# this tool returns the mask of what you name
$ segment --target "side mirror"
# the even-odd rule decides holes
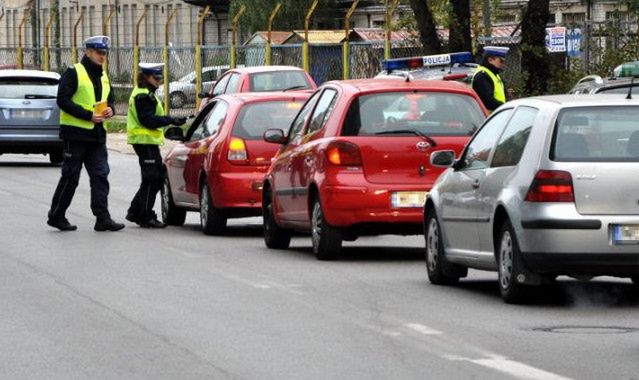
[[[271,143],[279,144],[281,145],[287,143],[288,139],[283,130],[279,129],[268,129],[264,132],[263,137],[264,141]]]
[[[185,137],[183,129],[181,127],[173,126],[175,127],[170,127],[165,130],[164,134],[165,138],[169,139],[170,140],[181,141],[179,142],[185,141]]]
[[[439,167],[451,167],[455,162],[455,155],[454,151],[450,150],[444,150],[440,151],[437,151],[431,154],[430,158],[430,162],[432,166]]]
[[[207,98],[211,98],[212,96],[211,94],[204,92],[198,94],[198,98],[203,99]]]

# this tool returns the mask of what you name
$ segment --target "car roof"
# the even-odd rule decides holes
[[[350,91],[357,92],[395,91],[420,89],[425,90],[447,91],[472,93],[468,86],[455,81],[433,80],[427,80],[417,79],[408,81],[404,78],[398,77],[392,77],[388,77],[335,81],[326,82],[323,86],[332,85],[342,87],[345,89],[350,88]]]
[[[251,66],[253,67],[236,68],[231,71],[235,71],[233,72],[247,73],[251,74],[252,73],[264,72],[285,71],[305,71],[299,67],[293,66]]]
[[[0,78],[13,77],[27,77],[40,78],[55,79],[60,80],[60,74],[53,72],[37,70],[15,69],[8,70],[0,70]]]
[[[620,94],[593,94],[589,95],[579,94],[571,94],[551,95],[525,98],[514,100],[505,104],[503,107],[509,105],[513,106],[526,105],[534,105],[539,107],[546,106],[554,106],[558,108],[577,107],[586,107],[606,105],[608,106],[617,105],[639,105],[639,91],[633,99],[626,99],[626,95]]]
[[[312,93],[311,91],[299,92],[301,91],[291,92],[277,92],[250,92],[230,94],[225,94],[217,96],[216,99],[223,99],[232,102],[248,103],[266,101],[291,101],[299,99],[302,100],[306,100]]]

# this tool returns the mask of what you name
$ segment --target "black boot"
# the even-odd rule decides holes
[[[58,229],[61,231],[73,231],[77,230],[77,226],[75,225],[70,224],[70,223],[65,217],[59,218],[52,218],[50,217],[47,221],[48,225]]]
[[[109,217],[108,218],[100,219],[97,220],[95,225],[94,228],[95,231],[117,231],[122,230],[125,226],[124,224],[115,222],[114,220]]]
[[[126,220],[136,224],[142,226],[142,222],[141,217],[135,214],[128,212],[125,218]]]
[[[154,216],[154,218],[148,220],[140,223],[138,224],[143,228],[165,228],[166,224],[158,220]]]

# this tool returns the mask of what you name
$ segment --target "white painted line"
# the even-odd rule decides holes
[[[546,371],[521,363],[501,357],[493,357],[495,358],[478,359],[470,360],[470,362],[508,374],[520,379],[531,380],[570,380],[570,378],[562,376]]]
[[[429,327],[421,324],[415,323],[410,323],[403,325],[406,327],[413,330],[425,335],[438,335],[443,334],[442,332]]]

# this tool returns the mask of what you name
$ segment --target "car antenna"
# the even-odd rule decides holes
[[[626,99],[633,99],[632,96],[632,92],[634,80],[637,76],[633,75],[631,78],[631,81],[628,92]]]
[[[406,77],[405,82],[410,82],[410,75],[409,73]]]

